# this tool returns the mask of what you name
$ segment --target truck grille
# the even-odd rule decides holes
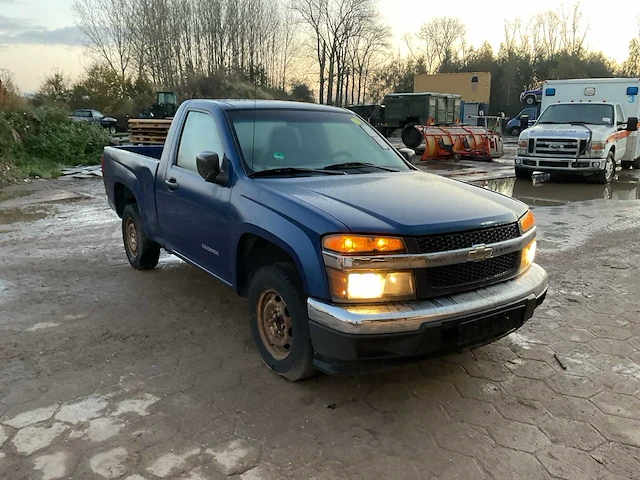
[[[535,140],[534,153],[537,155],[565,157],[575,157],[585,153],[587,142],[586,140],[570,139],[539,138]]]
[[[469,248],[475,245],[495,243],[519,237],[520,233],[517,223],[507,225],[466,232],[420,237],[416,239],[421,253],[432,253]]]
[[[432,289],[448,289],[482,283],[515,273],[519,267],[520,251],[476,262],[469,262],[426,269],[427,280]]]

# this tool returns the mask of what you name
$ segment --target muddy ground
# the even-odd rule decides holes
[[[507,163],[485,166],[438,165],[429,169],[450,175],[464,171],[462,178],[522,199],[533,206],[539,227],[540,249],[538,260],[550,274],[550,291],[545,303],[519,332],[474,351],[371,375],[334,377],[322,376],[291,385],[264,368],[250,339],[245,302],[215,280],[166,254],[156,270],[141,273],[129,267],[122,246],[119,218],[108,208],[100,180],[56,180],[6,188],[0,191],[0,479],[223,479],[337,478],[466,479],[632,479],[640,472],[640,249],[639,174],[624,172],[611,186],[550,184],[539,178],[535,184],[503,177]]]

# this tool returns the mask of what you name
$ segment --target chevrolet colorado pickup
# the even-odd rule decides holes
[[[411,361],[483,345],[512,332],[530,318],[547,293],[547,273],[535,263],[536,233],[533,216],[525,204],[485,189],[419,171],[377,131],[353,112],[335,107],[290,102],[188,100],[179,107],[163,147],[106,147],[102,159],[104,184],[110,205],[121,218],[125,251],[132,266],[143,271],[156,266],[161,247],[215,277],[248,299],[250,329],[264,364],[292,382],[307,377],[316,369],[329,373],[350,372],[362,368]]]

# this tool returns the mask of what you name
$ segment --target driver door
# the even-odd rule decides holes
[[[177,150],[174,151],[164,174],[164,181],[157,184],[157,208],[159,223],[165,237],[175,252],[207,270],[223,280],[227,281],[229,277],[229,254],[227,228],[229,203],[231,188],[207,182],[197,173],[196,156],[204,151],[217,152],[222,163],[224,152],[215,120],[208,112],[193,110],[188,112],[182,130]]]
[[[616,163],[625,158],[627,148],[628,138],[628,133],[626,130],[627,117],[625,115],[620,105],[616,103],[616,124],[618,131],[616,135],[616,146],[615,157]]]

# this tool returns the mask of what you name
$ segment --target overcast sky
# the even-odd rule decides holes
[[[81,36],[74,26],[74,20],[71,6],[74,0],[0,0],[0,68],[6,68],[14,72],[18,86],[24,91],[35,91],[44,76],[56,67],[72,76],[78,75],[89,61],[83,53]],[[459,0],[455,2],[443,2],[420,0],[379,0],[381,12],[387,23],[391,25],[397,40],[406,32],[415,32],[425,22],[434,16],[458,16],[467,26],[467,39],[471,45],[480,45],[485,38],[497,50],[504,35],[503,20],[518,17],[526,19],[536,12],[556,8],[561,3],[556,0],[515,1],[511,0]],[[629,40],[639,34],[636,19],[640,12],[640,2],[622,2],[617,15],[611,15],[611,10],[599,7],[602,3],[595,0],[586,0],[581,3],[581,8],[590,23],[590,29],[587,41],[590,48],[601,51],[620,62],[626,58]],[[599,21],[605,15],[606,21]]]

